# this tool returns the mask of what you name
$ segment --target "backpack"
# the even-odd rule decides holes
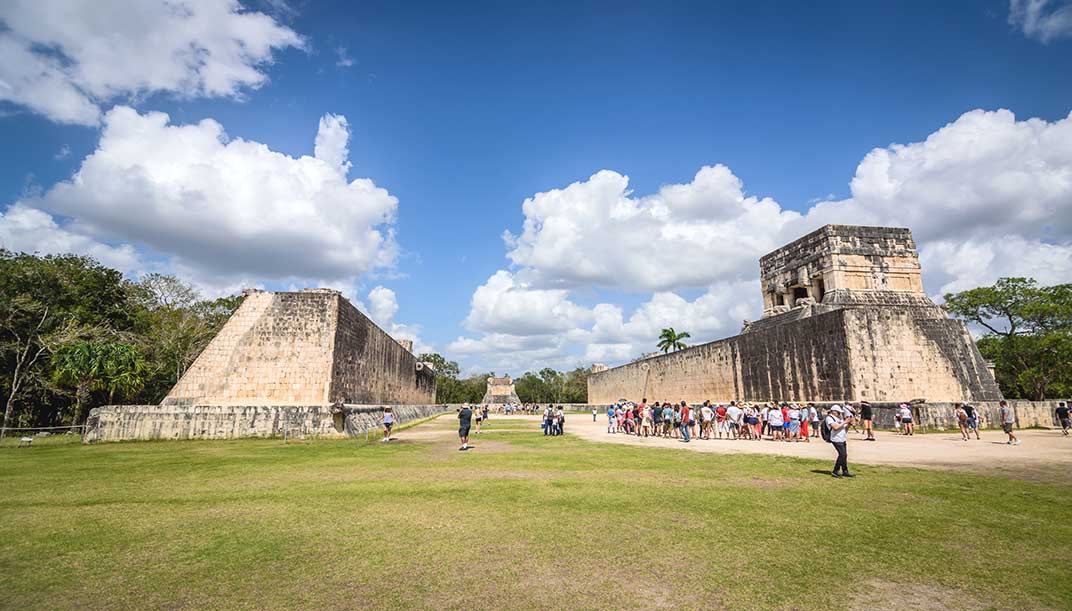
[[[831,430],[829,425],[827,419],[823,418],[820,429],[821,436],[823,440],[828,443],[831,443]]]

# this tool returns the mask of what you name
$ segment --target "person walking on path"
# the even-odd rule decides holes
[[[863,428],[866,435],[865,441],[876,441],[873,430],[873,411],[872,407],[868,401],[865,400],[860,402],[859,409],[860,417],[863,423]]]
[[[593,419],[593,423],[597,421],[597,409],[594,405],[591,410]]]
[[[830,408],[825,423],[829,430],[829,441],[834,446],[837,453],[837,458],[831,475],[836,478],[845,477],[851,478],[855,476],[849,472],[847,465],[847,429],[851,426],[852,416],[845,417],[843,409],[840,405],[835,405]]]
[[[681,401],[681,415],[680,430],[684,442],[688,443],[690,440],[689,429],[691,417],[690,409],[685,401]]]
[[[459,425],[459,437],[462,444],[458,451],[466,451],[469,449],[468,442],[472,417],[472,411],[467,403],[462,406],[458,413]]]
[[[1007,442],[1008,445],[1020,445],[1020,441],[1013,432],[1013,428],[1015,423],[1015,416],[1012,408],[1008,406],[1006,400],[1001,400],[999,404],[1000,408],[1000,416],[1004,432],[1008,435],[1009,439]]]
[[[977,411],[974,407],[967,403],[964,403],[963,408],[966,413],[967,417],[966,425],[969,433],[969,438],[971,432],[974,432],[977,440],[980,440],[979,427],[979,416]]]
[[[1069,429],[1072,428],[1072,420],[1070,420],[1070,411],[1065,402],[1060,402],[1058,407],[1056,408],[1055,412],[1062,429],[1063,436],[1069,436]]]
[[[383,420],[384,434],[382,442],[389,442],[390,440],[391,431],[395,421],[393,412],[391,407],[385,407],[384,410]]]
[[[969,441],[970,439],[969,431],[967,421],[968,421],[968,417],[963,405],[957,404],[955,413],[962,436],[962,441]]]

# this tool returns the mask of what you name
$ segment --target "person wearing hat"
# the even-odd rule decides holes
[[[472,412],[468,403],[464,403],[458,413],[459,425],[459,435],[462,445],[458,450],[465,451],[469,449],[468,442],[472,417]]]
[[[849,472],[847,465],[847,430],[851,425],[853,418],[845,415],[845,410],[839,405],[835,404],[830,409],[826,418],[826,424],[830,431],[830,441],[837,451],[837,457],[832,474],[835,478],[855,476]]]

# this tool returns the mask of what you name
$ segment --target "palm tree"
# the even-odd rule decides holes
[[[108,392],[108,399],[111,403],[117,395],[122,398],[135,394],[144,388],[146,365],[140,353],[134,346],[124,343],[113,343],[89,340],[76,340],[60,347],[55,353],[52,359],[55,381],[61,385],[74,387],[75,393],[75,403],[71,421],[76,425],[80,422],[83,410],[90,397],[90,393],[95,390],[104,390]]]
[[[657,345],[663,353],[667,353],[672,349],[675,351],[688,347],[682,340],[691,337],[688,332],[684,332],[678,333],[672,328],[664,328],[659,336],[660,340]]]

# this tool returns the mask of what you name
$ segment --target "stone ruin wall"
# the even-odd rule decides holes
[[[620,398],[694,402],[742,400],[845,401],[906,401],[923,398],[930,402],[999,400],[1001,393],[962,321],[951,319],[923,293],[916,248],[908,229],[827,225],[760,259],[765,313],[759,321],[747,322],[741,335],[594,373],[589,378],[589,402],[606,404]]]
[[[161,405],[209,405],[213,406],[250,405],[327,405],[339,403],[366,404],[429,404],[435,401],[435,373],[336,292],[322,289],[312,289],[299,292],[248,292],[241,306],[163,401]]]
[[[287,437],[298,438],[321,437],[330,438],[355,437],[382,427],[384,405],[311,405],[274,406],[252,405],[242,406],[122,405],[100,407],[90,411],[84,443],[132,440],[228,439],[248,437]],[[393,405],[392,409],[398,422],[403,423],[436,415],[448,411],[444,405]]]
[[[336,299],[338,310],[338,322],[334,341],[335,355],[330,400],[334,403],[361,404],[427,404],[435,402],[436,378],[434,370],[420,362],[412,353],[380,329],[345,299],[340,296]]]
[[[291,293],[256,292],[248,293],[239,308],[163,400],[162,405],[196,404],[235,405],[277,404],[282,405],[313,405],[329,403],[336,304],[328,295],[313,292]]]
[[[589,402],[610,403],[620,398],[694,402],[742,400],[751,401],[785,400],[800,401],[905,401],[922,398],[930,402],[1000,400],[1000,393],[962,322],[923,316],[914,308],[887,308],[877,309],[841,309],[759,329],[744,334],[610,369],[589,376]]]

